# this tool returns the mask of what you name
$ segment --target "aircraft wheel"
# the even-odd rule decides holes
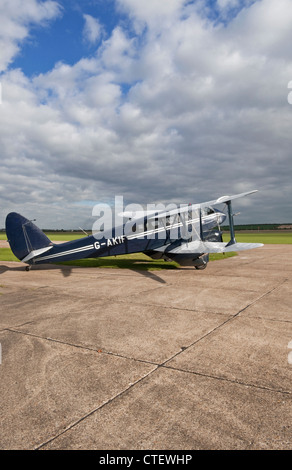
[[[25,269],[27,272],[31,270],[31,266],[26,266]]]
[[[206,269],[207,265],[207,262],[206,264],[199,266],[195,266],[195,269],[198,270],[202,270]]]

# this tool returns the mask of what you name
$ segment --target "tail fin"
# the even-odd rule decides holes
[[[50,250],[53,246],[53,244],[47,236],[31,221],[19,214],[13,212],[8,214],[6,220],[6,235],[12,251],[15,256],[21,261],[31,264],[34,257],[46,251]]]

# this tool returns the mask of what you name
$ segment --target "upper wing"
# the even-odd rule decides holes
[[[162,218],[168,216],[174,215],[174,214],[187,212],[215,205],[223,203],[252,194],[256,192],[257,192],[257,190],[253,190],[253,191],[243,193],[235,195],[230,196],[226,196],[220,197],[217,199],[206,202],[200,203],[198,204],[186,205],[170,211],[166,212],[159,213],[158,215],[154,215],[147,217],[149,221],[153,218]]]
[[[251,194],[258,192],[258,190],[253,190],[253,191],[242,193],[236,195],[219,197],[218,199],[204,203],[198,205],[200,206],[203,207],[206,207],[214,205],[223,203],[239,198],[244,197]]]
[[[150,220],[162,218],[180,213],[189,212],[202,208],[209,207],[214,205],[223,203],[239,198],[255,193],[257,190],[252,191],[243,193],[235,195],[229,196],[224,196],[217,199],[206,202],[196,204],[179,206],[175,209],[168,211],[161,210],[129,211],[122,212],[118,214],[119,216],[135,220],[138,223],[146,219]]]
[[[147,217],[147,219],[153,218],[150,216],[154,216],[155,214],[163,212],[164,214],[164,211],[160,210],[155,211],[151,210],[151,211],[146,210],[144,211],[126,211],[119,213],[118,214],[119,217],[122,217],[132,219],[138,222],[146,217]]]

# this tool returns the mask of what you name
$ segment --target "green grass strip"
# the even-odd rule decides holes
[[[153,260],[141,252],[133,254],[116,256],[86,259],[59,263],[57,264],[76,266],[87,267],[118,268],[144,270],[178,269],[179,264],[172,262],[166,262],[162,260]],[[238,242],[251,243],[278,244],[292,244],[292,232],[259,232],[255,233],[247,233],[239,232],[235,235]],[[70,232],[63,232],[59,234],[46,234],[54,237],[54,241],[67,241],[82,238],[84,234],[78,234]],[[13,254],[10,248],[0,248],[0,260],[5,261],[19,261]],[[224,254],[210,254],[210,261],[224,259],[236,255],[236,253],[228,253]],[[229,237],[227,233],[224,234],[224,241],[228,243]],[[5,234],[1,234],[0,239],[6,239]]]
[[[180,266],[177,262],[166,262],[163,260],[153,260],[141,252],[133,254],[105,257],[84,259],[58,263],[54,264],[62,265],[86,267],[115,268],[146,270],[178,269]],[[5,261],[19,261],[13,254],[9,248],[2,248],[0,251],[0,260]],[[228,253],[224,254],[210,254],[210,261],[223,259],[237,255],[234,253]]]

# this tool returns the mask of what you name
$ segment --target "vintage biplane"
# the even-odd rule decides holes
[[[163,259],[167,261],[175,261],[182,266],[193,266],[197,269],[204,269],[207,265],[210,253],[219,253],[236,252],[260,247],[264,245],[257,243],[237,243],[235,238],[232,205],[232,201],[256,192],[252,191],[231,196],[224,196],[214,200],[198,204],[185,205],[168,211],[148,211],[142,214],[123,212],[122,216],[128,219],[126,223],[107,231],[92,234],[79,239],[59,244],[54,243],[30,220],[15,212],[8,214],[6,220],[6,234],[12,251],[19,260],[27,264],[26,269],[29,270],[32,265],[61,262],[89,258],[103,257],[142,252],[154,259]],[[223,242],[222,233],[220,226],[228,216],[229,222],[230,242]],[[225,203],[226,213],[212,207]]]

